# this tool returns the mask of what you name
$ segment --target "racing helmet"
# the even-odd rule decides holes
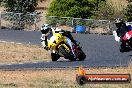
[[[118,17],[115,21],[115,24],[117,28],[120,28],[124,22],[123,19],[119,18]]]
[[[51,26],[48,24],[43,24],[41,28],[41,30],[42,34],[46,34],[51,30]]]

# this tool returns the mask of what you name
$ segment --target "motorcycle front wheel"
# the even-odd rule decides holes
[[[57,61],[60,57],[61,56],[56,53],[51,53],[51,57],[52,61]]]
[[[66,48],[64,46],[60,46],[59,50],[63,55],[65,59],[69,59],[71,61],[75,61],[74,56],[71,50],[69,53]]]

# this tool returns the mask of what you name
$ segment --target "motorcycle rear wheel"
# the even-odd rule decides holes
[[[79,61],[84,61],[84,60],[86,57],[85,53],[82,51],[81,52],[80,50],[79,55],[78,57]]]
[[[72,52],[73,51],[67,52],[67,51],[65,47],[64,46],[60,46],[59,51],[63,54],[65,59],[69,59],[71,61],[75,61],[74,56]]]

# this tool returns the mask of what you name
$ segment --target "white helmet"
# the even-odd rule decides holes
[[[41,28],[41,30],[42,34],[46,34],[51,30],[51,26],[48,24],[43,24]]]
[[[115,21],[115,24],[117,28],[120,28],[123,24],[124,23],[123,19],[119,18],[118,17]]]

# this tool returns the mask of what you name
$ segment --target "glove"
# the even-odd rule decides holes
[[[45,50],[49,50],[48,46],[45,46],[44,48]]]

